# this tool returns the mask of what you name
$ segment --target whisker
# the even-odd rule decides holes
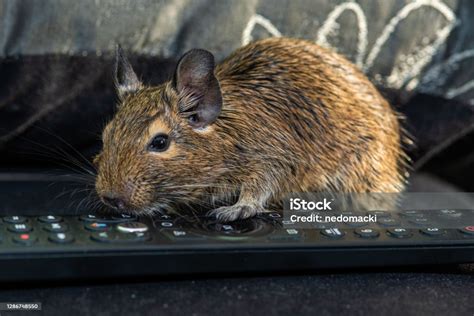
[[[94,170],[96,171],[96,169],[94,165],[79,151],[62,137],[44,128],[37,126],[34,127],[41,130],[44,132],[48,133],[49,135],[54,137],[67,146],[68,148],[72,149],[75,154],[76,154]]]

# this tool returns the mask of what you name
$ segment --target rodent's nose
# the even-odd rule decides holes
[[[107,195],[102,196],[102,198],[105,204],[117,210],[121,211],[125,211],[127,207],[127,204],[124,199],[114,194],[110,193],[106,194]]]

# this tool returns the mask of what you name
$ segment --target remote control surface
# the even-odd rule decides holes
[[[104,278],[137,276],[210,273],[264,272],[425,264],[445,264],[474,262],[474,210],[436,210],[424,211],[409,210],[393,212],[377,212],[378,223],[314,224],[312,228],[298,229],[276,212],[264,214],[254,218],[225,224],[216,222],[208,218],[183,218],[164,214],[153,218],[140,218],[130,215],[104,216],[98,215],[62,216],[52,215],[30,216],[16,215],[1,217],[0,224],[0,281],[85,278]]]

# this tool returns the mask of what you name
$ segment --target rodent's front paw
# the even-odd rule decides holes
[[[267,211],[263,208],[258,206],[245,205],[239,204],[234,204],[236,205],[220,207],[216,209],[212,210],[207,213],[207,216],[215,217],[218,222],[229,222],[234,221],[238,219],[244,219],[252,217],[258,214]]]

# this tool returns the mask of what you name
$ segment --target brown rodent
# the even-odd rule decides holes
[[[116,115],[103,131],[103,151],[94,159],[98,169],[96,188],[98,194],[105,203],[120,211],[149,214],[162,210],[171,210],[182,205],[208,206],[219,221],[229,221],[250,217],[265,211],[268,205],[278,204],[284,195],[293,192],[400,192],[405,186],[404,172],[405,156],[401,147],[402,137],[397,114],[369,81],[355,66],[339,55],[308,41],[285,38],[271,38],[252,43],[237,50],[215,67],[213,55],[205,50],[195,49],[185,53],[179,61],[172,79],[160,86],[148,87],[140,82],[119,48],[117,54],[116,83],[121,100]]]

